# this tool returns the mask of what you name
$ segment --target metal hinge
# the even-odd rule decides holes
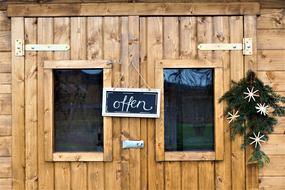
[[[68,51],[70,48],[71,47],[67,44],[26,44],[25,46],[24,41],[25,40],[19,39],[18,38],[15,42],[15,55],[18,56],[24,56],[26,50],[27,51]]]
[[[198,47],[199,50],[243,50],[243,54],[246,55],[252,55],[252,38],[243,38],[243,43],[209,43],[199,44]]]

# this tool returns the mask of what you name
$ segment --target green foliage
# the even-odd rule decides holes
[[[231,131],[231,135],[232,139],[238,134],[244,136],[244,142],[241,148],[247,148],[253,140],[248,137],[254,137],[253,133],[258,134],[259,131],[261,135],[264,135],[261,140],[268,141],[268,134],[271,134],[273,132],[273,128],[277,123],[276,116],[283,116],[285,112],[285,107],[280,105],[285,103],[285,97],[283,97],[274,92],[270,86],[266,85],[260,80],[256,76],[256,75],[253,71],[249,71],[246,77],[237,82],[232,81],[232,85],[231,89],[227,92],[220,98],[220,102],[225,101],[227,104],[224,115],[228,116],[228,112],[232,113],[238,111],[240,116],[230,123]],[[259,143],[256,147],[252,144],[254,150],[249,160],[250,163],[258,163],[259,166],[262,167],[269,162],[269,158],[265,153],[260,150]],[[257,95],[259,96],[254,98],[256,101],[251,100],[249,103],[245,96],[244,92],[247,92],[247,88],[252,89],[254,86],[254,90],[258,90]],[[265,116],[257,112],[256,106],[258,102],[269,106],[269,114]]]

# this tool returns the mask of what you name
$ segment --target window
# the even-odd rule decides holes
[[[110,87],[111,75],[111,65],[104,60],[98,61],[66,61],[46,61],[44,64],[44,84],[45,128],[46,133],[45,144],[45,156],[47,161],[110,161],[112,156],[111,138],[112,130],[112,126],[110,118],[102,118],[102,99],[103,87]]]
[[[222,96],[222,69],[219,64],[196,60],[160,60],[156,66],[156,87],[161,89],[162,93],[161,116],[156,122],[156,160],[163,160],[219,160],[223,158],[223,105],[218,103],[218,99]]]

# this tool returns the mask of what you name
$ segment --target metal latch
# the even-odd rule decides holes
[[[71,47],[67,44],[26,44],[25,46],[24,41],[25,40],[19,39],[18,38],[15,42],[15,55],[18,56],[24,56],[25,51],[68,51],[70,48]]]
[[[252,38],[243,38],[243,43],[207,43],[199,44],[198,47],[199,50],[243,50],[243,54],[246,55],[252,55]]]
[[[123,141],[122,142],[122,147],[123,149],[132,148],[143,148],[144,146],[144,141],[142,140],[125,140]]]

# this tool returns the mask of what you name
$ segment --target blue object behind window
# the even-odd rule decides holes
[[[164,104],[165,146],[165,151],[199,151],[214,150],[214,96],[213,83],[214,69],[164,69]]]

